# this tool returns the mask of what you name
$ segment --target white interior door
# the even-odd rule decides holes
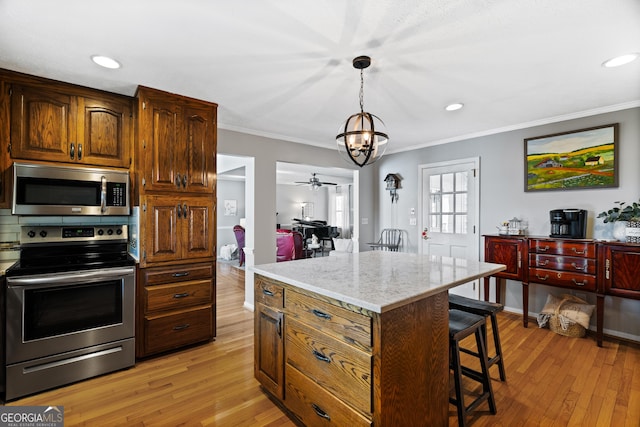
[[[479,216],[479,158],[474,158],[434,164],[420,165],[422,222],[421,231],[426,228],[428,239],[422,239],[421,253],[428,254],[475,260],[479,260],[479,245],[480,241],[478,232]],[[479,298],[479,281],[477,280],[449,290],[452,293],[476,299]]]

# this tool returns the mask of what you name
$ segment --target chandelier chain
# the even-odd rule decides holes
[[[364,70],[360,69],[360,78],[361,82],[360,89],[359,98],[361,113],[363,112],[363,106],[364,102],[363,101],[364,97],[363,90],[364,85],[363,80],[363,71]]]

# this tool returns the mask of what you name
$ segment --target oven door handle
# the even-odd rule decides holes
[[[92,270],[70,273],[58,273],[47,275],[39,275],[19,277],[7,277],[7,287],[18,286],[35,286],[40,285],[44,287],[55,285],[71,285],[91,280],[99,280],[103,279],[112,280],[115,278],[129,275],[134,273],[134,267],[127,267],[123,268],[113,268],[106,271],[102,270]]]

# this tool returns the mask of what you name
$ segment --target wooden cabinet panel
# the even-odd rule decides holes
[[[288,364],[286,370],[286,399],[287,405],[300,419],[307,426],[330,426],[328,425],[363,427],[372,425],[371,420],[351,408],[342,401]]]
[[[285,304],[289,316],[309,324],[313,324],[315,328],[340,340],[367,351],[371,351],[372,341],[372,319],[367,316],[345,309],[290,290],[286,295]]]
[[[76,125],[77,105],[73,96],[64,94],[38,87],[32,87],[20,85],[13,85],[11,99],[11,154],[12,158],[67,162],[75,161],[75,150],[77,142]],[[72,157],[72,146],[74,151]]]
[[[184,310],[168,312],[152,315],[148,315],[145,320],[145,331],[143,337],[145,344],[146,355],[174,349],[182,346],[208,340],[212,338],[213,332],[212,311],[210,306],[200,306]]]
[[[255,297],[255,302],[260,303],[278,309],[283,309],[284,305],[284,291],[283,287],[263,279],[259,277],[255,280],[256,284]]]
[[[217,105],[187,98],[148,88],[140,87],[137,94],[139,109],[139,144],[138,151],[145,184],[141,186],[141,192],[156,191],[166,191],[210,194],[214,192],[215,182],[216,123]]]
[[[211,303],[212,299],[212,279],[207,280],[192,281],[174,284],[170,284],[146,287],[146,297],[145,299],[147,311],[165,310],[176,309],[195,305]]]
[[[213,263],[206,263],[202,264],[187,264],[178,266],[164,267],[143,270],[144,274],[143,278],[147,286],[154,285],[201,279],[207,279],[214,276],[213,269]]]
[[[150,195],[142,198],[141,233],[143,237],[143,245],[141,255],[141,265],[144,267],[151,263],[209,258],[213,257],[215,252],[214,229],[215,224],[214,219],[215,206],[212,197],[207,197],[180,195]]]
[[[274,308],[260,303],[255,303],[256,311],[254,317],[254,372],[256,378],[264,388],[280,399],[284,399],[284,344],[283,335],[284,331],[283,318],[283,312]]]
[[[551,286],[558,286],[572,289],[592,292],[596,292],[596,276],[584,274],[567,272],[563,271],[547,269],[530,268],[529,273],[529,281],[545,284]]]
[[[372,381],[371,374],[372,358],[371,353],[365,353],[352,346],[345,344],[306,325],[288,317],[286,322],[285,335],[286,360],[288,364],[294,367],[342,401],[347,403],[365,414],[372,414]]]
[[[576,239],[567,239],[563,240],[559,239],[540,239],[537,238],[529,240],[529,244],[530,252],[537,253],[569,256],[591,258],[595,258],[596,254],[596,247],[593,241],[584,242]]]
[[[521,281],[525,280],[527,244],[524,238],[501,236],[485,236],[485,261],[488,262],[502,264],[506,265],[506,270],[496,274],[496,277]]]
[[[640,299],[640,245],[634,244],[626,244],[626,245],[606,243],[602,245],[602,249],[599,258],[599,265],[601,272],[601,292],[610,295],[634,299]]]
[[[11,89],[11,158],[18,159],[86,164],[91,165],[129,168],[131,160],[130,150],[131,146],[132,117],[131,100],[127,98],[98,93],[93,96],[82,96],[65,93],[66,87],[56,87],[52,84],[50,89],[43,85],[33,86],[14,84]]]

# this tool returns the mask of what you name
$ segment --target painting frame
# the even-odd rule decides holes
[[[237,200],[231,199],[228,199],[224,200],[224,216],[237,216]]]
[[[619,123],[604,125],[558,133],[528,138],[524,139],[524,192],[530,192],[610,188],[619,186],[618,154],[619,150]]]

